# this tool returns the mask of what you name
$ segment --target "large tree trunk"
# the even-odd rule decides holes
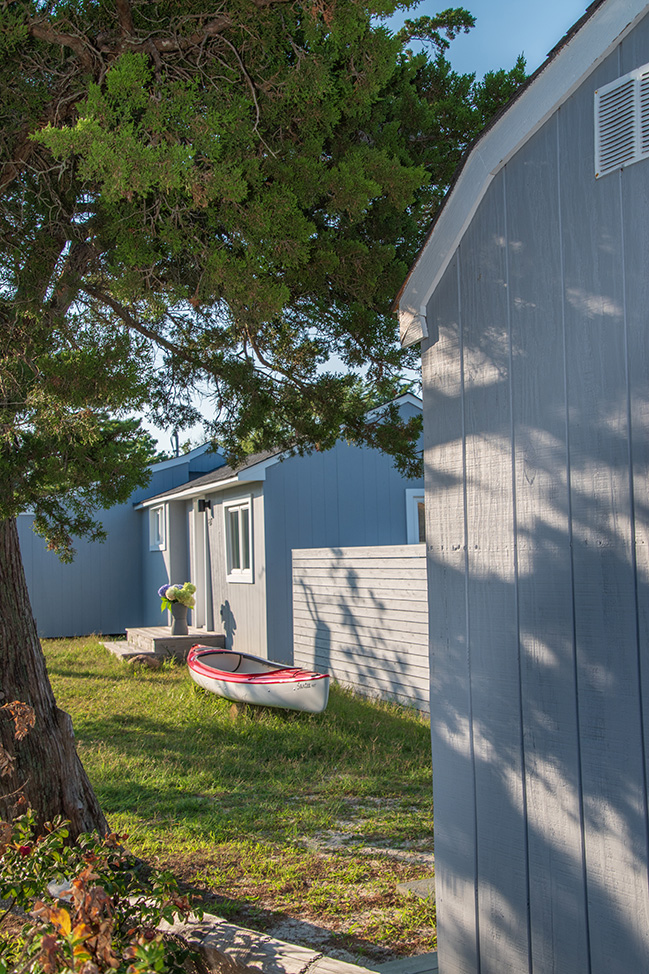
[[[106,821],[76,751],[71,718],[56,707],[33,617],[22,562],[15,519],[0,522],[0,706],[19,701],[28,704],[35,713],[35,724],[22,739],[16,740],[14,722],[8,709],[0,710],[0,746],[16,760],[11,772],[0,777],[0,814],[9,819],[31,806],[40,825],[60,815],[70,821],[72,838],[82,832],[96,830],[103,834],[108,830]]]

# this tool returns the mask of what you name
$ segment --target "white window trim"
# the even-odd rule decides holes
[[[163,504],[149,509],[149,551],[161,551],[166,550],[167,526],[167,505]]]
[[[419,537],[418,502],[425,502],[425,492],[423,487],[414,489],[408,487],[405,491],[406,507],[406,517],[407,539],[407,544],[417,544],[421,543]]]
[[[250,584],[254,583],[253,542],[253,499],[251,495],[223,502],[225,554],[226,581],[230,583],[243,583]],[[234,509],[248,512],[249,536],[249,556],[250,566],[246,569],[231,569],[231,543],[229,525],[229,512]]]

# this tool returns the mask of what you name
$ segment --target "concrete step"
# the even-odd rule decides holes
[[[103,641],[103,645],[116,655],[126,660],[141,655],[162,658],[172,657],[184,661],[190,648],[196,645],[204,645],[225,648],[225,635],[189,627],[189,633],[185,636],[171,636],[170,627],[161,626],[126,629],[127,641]]]
[[[153,653],[145,654],[141,654],[141,651],[126,641],[122,640],[118,641],[112,641],[102,640],[101,645],[108,649],[112,654],[125,660],[129,660],[139,655],[146,655],[155,658]]]
[[[185,636],[171,636],[170,627],[161,626],[155,627],[126,629],[127,641],[140,654],[152,653],[158,656],[173,656],[179,659],[185,659],[190,648],[198,644],[221,648],[225,648],[225,637],[223,633],[209,632],[189,626],[189,634]]]

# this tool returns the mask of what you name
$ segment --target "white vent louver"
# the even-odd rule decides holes
[[[612,171],[649,157],[649,63],[595,91],[595,174],[598,179]]]

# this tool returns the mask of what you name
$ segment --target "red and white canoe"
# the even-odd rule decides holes
[[[197,684],[216,694],[237,702],[317,713],[323,712],[327,705],[329,690],[329,675],[312,672],[295,667],[286,666],[247,654],[228,650],[223,650],[197,645],[190,650],[187,659],[190,675]]]

